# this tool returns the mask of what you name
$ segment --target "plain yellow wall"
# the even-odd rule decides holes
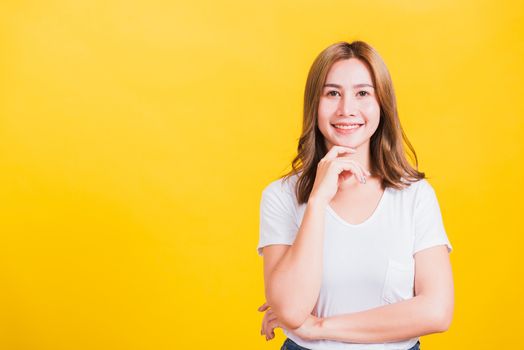
[[[423,349],[493,349],[520,345],[523,304],[522,262],[523,156],[524,7],[521,1],[197,1],[12,1],[0,4],[0,349],[278,349],[285,338],[280,328],[270,343],[259,333],[262,316],[256,308],[264,302],[262,260],[257,254],[260,191],[286,169],[294,155],[301,127],[302,98],[307,72],[318,52],[335,41],[365,40],[377,49],[389,67],[396,90],[401,122],[419,157],[419,164],[438,194],[447,232],[455,250],[451,254],[456,288],[455,315],[449,332],[421,337]]]

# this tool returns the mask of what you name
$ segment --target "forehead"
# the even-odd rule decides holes
[[[359,60],[354,58],[336,61],[331,67],[329,71],[326,79],[326,83],[337,83],[343,85],[351,85],[355,84],[364,83],[372,84],[372,80],[371,75],[365,64]]]

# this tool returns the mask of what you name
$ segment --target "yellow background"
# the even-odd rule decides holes
[[[449,331],[422,337],[422,349],[491,349],[520,345],[524,306],[522,274],[523,122],[524,5],[519,1],[206,1],[12,1],[0,4],[0,349],[278,349],[285,338],[279,328],[269,343],[259,333],[262,316],[256,308],[264,302],[262,260],[257,254],[260,191],[286,169],[295,152],[301,126],[302,98],[307,72],[318,52],[335,41],[365,40],[377,49],[390,69],[396,90],[402,124],[439,199],[447,232],[454,249],[451,254],[456,288],[455,315]]]

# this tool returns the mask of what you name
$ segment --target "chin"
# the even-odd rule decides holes
[[[365,141],[367,140],[361,140],[360,137],[357,139],[353,139],[349,138],[345,139],[340,137],[337,135],[332,135],[334,136],[330,139],[325,139],[328,145],[329,144],[335,146],[339,146],[353,148],[357,149],[367,142]]]
[[[355,148],[355,149],[359,147],[363,144],[363,142],[359,142],[350,141],[346,142],[337,142],[333,144],[335,145],[344,147]]]

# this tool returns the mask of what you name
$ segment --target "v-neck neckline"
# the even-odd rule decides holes
[[[378,203],[371,215],[362,222],[357,224],[353,224],[348,222],[344,219],[332,208],[330,204],[327,205],[327,210],[331,213],[333,217],[346,226],[353,227],[360,227],[365,225],[372,221],[378,214],[382,206],[383,206],[387,196],[388,196],[389,187],[386,187],[384,190]]]

